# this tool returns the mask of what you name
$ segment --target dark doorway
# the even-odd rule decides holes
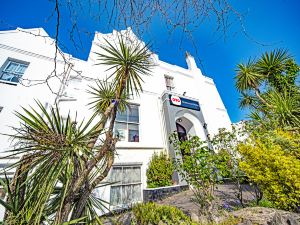
[[[187,133],[185,128],[181,125],[177,123],[176,122],[176,126],[179,140],[180,141],[182,142],[187,140],[188,139],[187,137]],[[190,154],[190,153],[189,149],[186,149],[182,148],[181,151],[182,157],[184,161],[185,156],[191,155]]]
[[[176,126],[179,140],[182,141],[186,141],[187,139],[187,135],[186,130],[183,126],[178,123],[176,123]]]

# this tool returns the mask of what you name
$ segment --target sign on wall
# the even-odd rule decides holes
[[[196,101],[184,98],[174,95],[169,95],[170,104],[176,106],[184,108],[192,109],[195,110],[200,111],[200,107],[198,101]]]

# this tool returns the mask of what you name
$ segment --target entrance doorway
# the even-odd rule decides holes
[[[176,122],[176,125],[178,137],[179,141],[182,142],[188,140],[188,138],[186,130],[182,125]],[[181,154],[184,161],[185,156],[187,156],[191,154],[189,150],[187,149],[181,149]]]
[[[186,130],[183,126],[176,122],[176,126],[179,140],[182,141],[186,141],[187,139],[187,134]]]

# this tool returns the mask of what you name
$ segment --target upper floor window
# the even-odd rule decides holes
[[[114,128],[116,136],[118,136],[121,141],[135,142],[139,142],[139,107],[138,105],[130,104],[130,106],[124,111],[126,112],[117,112],[115,126]]]
[[[170,76],[166,75],[165,76],[165,82],[167,90],[171,91],[175,88],[174,83],[174,78]]]
[[[18,83],[20,79],[24,74],[29,64],[29,63],[22,61],[9,58],[8,58],[6,62],[4,64],[1,69],[0,80],[1,80],[14,83]]]

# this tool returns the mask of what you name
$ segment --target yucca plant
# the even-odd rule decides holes
[[[67,191],[71,186],[73,177],[79,176],[85,161],[93,158],[93,154],[87,146],[90,137],[94,135],[94,131],[91,124],[95,117],[94,115],[86,124],[82,123],[76,126],[76,121],[72,122],[70,116],[63,120],[57,108],[51,108],[50,114],[41,103],[37,102],[38,110],[31,108],[30,110],[23,108],[24,113],[16,113],[17,117],[22,121],[20,127],[15,129],[17,134],[12,136],[16,141],[16,148],[12,151],[12,155],[23,155],[20,161],[12,165],[6,169],[17,168],[16,175],[10,184],[6,178],[6,184],[8,196],[6,208],[8,209],[5,218],[8,224],[38,224],[46,218],[51,220],[51,215],[61,208]],[[49,201],[57,198],[57,202],[49,207]],[[59,186],[60,192],[56,193]],[[14,206],[9,209],[8,205]]]
[[[297,78],[299,74],[300,68],[286,50],[280,49],[264,53],[258,60],[250,60],[245,64],[242,63],[237,65],[236,86],[237,90],[241,92],[240,105],[241,108],[249,107],[250,111],[250,118],[256,121],[264,127],[275,128],[277,127],[293,129],[299,129],[299,115],[300,89],[297,83]]]
[[[23,113],[16,113],[21,122],[21,126],[15,129],[16,133],[13,137],[16,143],[10,154],[22,156],[20,160],[7,169],[15,168],[16,172],[12,181],[6,184],[9,195],[6,203],[0,202],[8,208],[4,221],[8,224],[70,224],[82,222],[89,224],[100,224],[95,208],[103,208],[105,203],[95,197],[92,192],[108,174],[114,161],[116,139],[113,135],[113,128],[117,110],[123,111],[127,106],[127,95],[132,94],[139,94],[142,90],[142,76],[149,75],[151,63],[150,58],[151,54],[148,50],[148,46],[137,42],[127,45],[124,36],[118,35],[118,42],[114,45],[105,39],[106,45],[102,46],[103,53],[98,54],[100,63],[108,66],[108,70],[112,72],[110,79],[111,83],[98,81],[89,91],[95,97],[91,104],[95,112],[86,123],[73,121],[69,115],[65,121],[61,116],[58,107],[52,107],[49,113],[42,104],[37,101],[37,108],[23,109]],[[99,141],[99,136],[104,136],[103,140]]]
[[[94,111],[100,113],[98,114],[103,114],[107,108],[108,108],[114,99],[115,97],[115,84],[106,80],[97,80],[95,85],[91,85],[87,91],[92,97],[91,96],[92,100],[89,104]],[[129,105],[128,100],[128,96],[124,91],[120,98],[120,100],[117,107],[119,112],[124,112]]]

